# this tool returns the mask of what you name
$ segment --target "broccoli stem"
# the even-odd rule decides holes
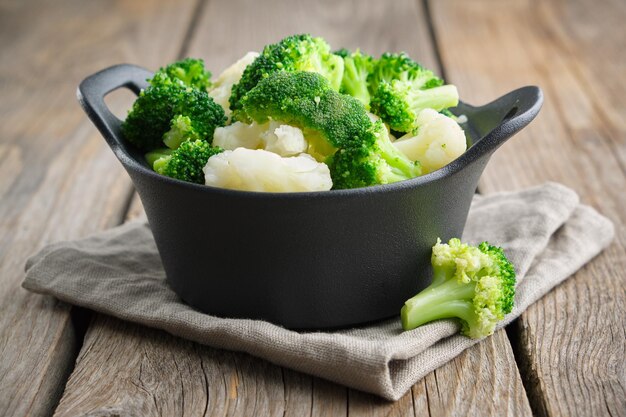
[[[163,142],[169,149],[177,149],[183,141],[191,139],[194,140],[200,138],[193,129],[191,120],[188,116],[178,115],[172,119],[170,130],[163,135]]]
[[[367,83],[367,79],[368,71],[361,68],[357,68],[354,58],[350,57],[346,57],[344,60],[344,74],[342,82],[342,88],[347,94],[351,95],[361,101],[367,109],[369,109],[370,95]]]
[[[410,98],[411,108],[416,109],[416,113],[425,108],[431,108],[438,111],[458,105],[458,100],[459,98],[456,86],[452,85],[443,85],[443,86],[420,90],[414,90]]]
[[[162,157],[155,160],[152,166],[153,166],[153,170],[158,173],[164,175],[164,172],[167,167],[167,166],[172,158],[172,155],[166,155]]]
[[[448,318],[459,318],[469,323],[473,322],[475,314],[472,299],[475,293],[475,283],[460,283],[455,279],[450,279],[442,282],[437,282],[430,285],[424,290],[408,300],[405,303],[401,310],[401,316],[402,326],[404,330],[408,330],[413,329],[431,321]]]
[[[172,154],[173,150],[168,148],[159,148],[145,154],[145,159],[147,163],[148,163],[150,167],[154,167],[155,162],[160,159],[164,157],[168,156]]]
[[[377,143],[379,151],[378,154],[386,162],[390,169],[385,176],[389,183],[400,181],[416,177],[421,175],[421,167],[419,163],[410,160],[400,151],[394,146],[390,140],[388,135],[386,133],[378,135]]]

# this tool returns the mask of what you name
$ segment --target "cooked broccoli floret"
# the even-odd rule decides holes
[[[415,120],[420,111],[427,107],[439,111],[458,105],[458,93],[456,87],[452,85],[447,85],[431,71],[424,68],[403,53],[397,54],[384,53],[375,63],[368,81],[372,96],[370,105],[373,112],[384,120],[391,129],[402,132],[409,132],[417,128]]]
[[[206,91],[211,85],[211,73],[205,69],[204,63],[203,59],[188,58],[178,61],[158,70],[149,81],[151,85],[155,86],[173,83],[181,83],[186,86],[197,88]]]
[[[402,132],[410,132],[419,127],[416,121],[418,114],[424,109],[430,108],[438,111],[458,105],[458,93],[456,87],[452,85],[446,85],[430,88],[421,87],[413,81],[394,80],[390,83],[384,82],[380,84],[371,102],[372,111],[379,116],[394,130]]]
[[[163,142],[169,149],[177,149],[183,141],[190,140],[203,139],[200,132],[196,129],[195,125],[189,116],[177,115],[170,121],[170,130],[163,135]]]
[[[371,124],[370,120],[362,104],[351,97],[337,92],[331,86],[328,80],[316,73],[299,71],[300,72],[277,72],[265,78],[253,89],[246,96],[242,102],[244,109],[251,119],[260,124],[264,123],[271,119],[283,122],[303,129],[316,131],[329,144],[323,147],[330,150],[322,156],[327,156],[337,148],[349,146],[350,143],[358,142]],[[334,149],[329,149],[329,145]]]
[[[351,55],[351,51],[346,48],[341,48],[339,49],[332,52],[332,53],[341,57],[344,58],[350,55]]]
[[[344,69],[340,92],[351,95],[363,103],[368,110],[370,103],[370,94],[368,88],[368,79],[373,67],[373,60],[371,56],[362,53],[358,50],[353,53],[345,52],[341,51],[344,61]]]
[[[208,159],[212,156],[222,152],[222,149],[217,147],[211,147],[208,142],[201,140],[189,140],[184,142],[174,151],[164,151],[162,155],[156,159],[159,151],[155,151],[147,154],[145,158],[149,161],[154,160],[152,166],[155,171],[163,175],[189,182],[204,184],[205,182],[203,169],[207,163]]]
[[[493,334],[496,324],[512,311],[515,292],[515,274],[514,267],[506,257],[502,249],[483,242],[477,247],[462,243],[459,239],[454,238],[444,245],[439,239],[432,251],[433,281],[428,287],[407,301],[401,311],[402,326],[406,331],[438,319],[457,318],[461,320],[463,334],[471,338],[480,338]]]
[[[149,87],[141,92],[130,111],[122,126],[122,131],[126,139],[138,148],[147,151],[160,147],[167,132],[171,129],[178,129],[174,119],[180,115],[188,117],[193,136],[211,142],[215,128],[224,125],[226,121],[222,107],[214,102],[205,91],[172,83]],[[174,138],[181,133],[172,132],[172,138],[167,141],[173,144],[179,140]]]
[[[425,85],[430,88],[443,85],[443,81],[437,77],[430,71],[424,68],[412,59],[405,53],[389,53],[387,52],[382,54],[380,58],[374,61],[372,70],[370,75],[368,81],[372,95],[376,93],[380,84],[384,82],[390,83],[394,80],[400,80],[404,81],[413,80]]]
[[[342,148],[328,159],[335,189],[355,188],[379,184],[386,184],[414,178],[422,174],[420,163],[412,161],[392,144],[387,130],[380,120],[371,124],[361,146]]]
[[[172,154],[173,150],[169,148],[159,148],[145,154],[145,159],[149,166],[154,169],[154,163],[159,159],[168,156]]]
[[[327,80],[319,74],[308,72],[278,72],[264,79],[246,95],[243,101],[244,110],[256,123],[264,123],[271,119],[295,126],[302,129],[309,145],[307,152],[320,161],[328,162],[333,180],[333,188],[349,188],[393,182],[414,177],[420,174],[419,164],[412,162],[392,145],[385,127],[381,122],[372,123],[362,103],[351,96],[339,93],[332,88]]]
[[[247,116],[241,112],[242,108],[241,99],[260,81],[272,73],[282,71],[303,71],[316,72],[328,79],[335,90],[339,90],[343,73],[343,59],[339,56],[332,54],[329,45],[321,38],[315,38],[307,34],[288,36],[276,44],[266,45],[260,55],[245,69],[239,82],[233,86],[229,102],[235,120],[247,120]]]

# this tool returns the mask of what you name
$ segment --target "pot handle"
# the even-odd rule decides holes
[[[475,159],[492,153],[501,145],[531,122],[538,114],[543,103],[543,94],[540,88],[535,86],[527,86],[512,91],[490,103],[478,107],[474,107],[463,103],[453,111],[456,115],[467,114],[470,120],[470,128],[477,139],[463,156],[464,158]]]
[[[131,156],[135,151],[128,148],[123,139],[121,131],[122,121],[111,112],[104,101],[104,97],[111,92],[120,88],[127,88],[138,95],[140,91],[148,86],[147,79],[154,75],[150,71],[137,66],[126,64],[121,64],[104,69],[88,77],[81,82],[77,90],[77,98],[86,114],[98,129],[118,159],[126,166],[130,165],[139,166],[138,160]]]

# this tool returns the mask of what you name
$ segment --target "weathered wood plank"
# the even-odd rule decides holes
[[[101,315],[96,315],[87,332],[84,345],[55,416],[128,416],[143,415],[184,416],[345,416],[347,411],[346,389],[304,374],[280,368],[260,359],[248,355],[210,348],[180,339],[158,330],[150,329]]]
[[[458,359],[432,374],[395,404],[326,381],[274,366],[243,354],[235,354],[195,345],[154,330],[140,331],[135,325],[97,316],[90,327],[75,371],[71,377],[65,394],[57,413],[58,417],[103,412],[110,407],[126,414],[146,414],[167,408],[169,415],[255,415],[338,416],[418,415],[461,412],[467,410],[485,415],[496,408],[504,414],[529,415],[530,410],[508,340],[502,331],[487,342],[469,350]],[[363,2],[246,2],[238,0],[226,2],[210,1],[204,9],[186,55],[203,57],[215,74],[250,50],[258,50],[265,44],[292,33],[308,32],[325,37],[334,46],[359,47],[375,55],[387,50],[404,50],[429,67],[438,68],[421,4],[408,0],[389,3],[375,1]],[[158,378],[162,385],[158,387],[143,385],[145,351],[135,347],[143,346],[152,358],[150,370],[152,378]],[[203,370],[203,374],[190,375],[173,366],[173,360],[183,369],[191,367]],[[132,216],[142,215],[138,199],[131,208]],[[476,390],[477,374],[485,387]],[[199,401],[181,401],[191,396]]]
[[[430,68],[438,67],[421,5],[411,0],[398,0],[391,2],[347,0],[338,1],[326,0],[311,2],[303,1],[272,0],[257,4],[242,0],[209,2],[204,18],[200,22],[188,50],[189,55],[200,55],[206,58],[208,65],[218,73],[249,51],[260,51],[264,45],[275,42],[285,36],[297,33],[307,33],[325,38],[333,48],[358,48],[375,56],[386,51],[403,50]]]
[[[106,1],[85,2],[66,0],[54,2],[1,2],[0,7],[0,111],[2,119],[0,126],[0,241],[0,397],[0,416],[50,415],[60,395],[67,376],[73,365],[79,343],[72,321],[69,307],[51,298],[31,294],[20,288],[25,259],[44,244],[61,239],[75,238],[118,223],[123,219],[125,203],[132,189],[126,175],[76,103],[75,88],[84,76],[117,62],[138,60],[148,65],[156,65],[153,52],[147,45],[157,41],[162,55],[174,56],[177,49],[175,28],[165,33],[157,29],[168,21],[172,27],[185,24],[185,5],[178,5],[179,13],[173,13],[172,7],[154,2],[118,2],[114,8]]]
[[[540,84],[546,95],[546,102],[541,114],[530,127],[496,153],[484,175],[481,186],[484,191],[510,190],[549,180],[559,181],[575,189],[583,202],[593,205],[615,222],[617,234],[615,241],[604,253],[529,309],[519,320],[519,334],[516,349],[534,411],[540,415],[626,415],[626,341],[624,324],[626,318],[626,200],[623,191],[626,186],[624,155],[626,132],[624,125],[626,58],[623,53],[626,40],[626,30],[621,23],[626,17],[626,4],[618,1],[603,2],[601,7],[592,1],[508,2],[479,1],[467,2],[445,0],[432,3],[435,26],[448,76],[468,101],[480,103],[523,84]]]
[[[557,93],[563,96],[560,101],[567,103],[570,98],[564,94],[585,95],[586,99],[576,99],[582,111],[568,112],[564,115],[572,128],[579,129],[591,123],[600,131],[607,140],[607,144],[611,146],[620,162],[622,170],[626,172],[626,102],[626,53],[626,29],[622,24],[626,11],[626,3],[619,0],[603,0],[601,7],[592,1],[584,0],[576,0],[568,1],[558,0],[539,3],[537,13],[539,18],[553,42],[552,46],[561,49],[567,57],[567,64],[570,68],[573,82],[578,83],[580,93],[576,93],[570,89],[558,89]]]
[[[425,378],[425,389],[428,395],[428,411],[432,416],[447,415],[476,416],[480,415],[505,416],[530,416],[531,412],[526,395],[505,330],[500,330],[491,337],[464,352],[453,362],[434,371]],[[416,415],[423,415],[423,411],[416,406]],[[502,354],[501,349],[508,349],[508,354]],[[419,383],[413,389],[422,389]]]
[[[96,316],[87,334],[88,337],[78,360],[82,365],[75,370],[68,384],[63,398],[55,414],[63,416],[94,415],[173,415],[203,415],[207,405],[206,398],[209,393],[203,367],[194,359],[198,357],[196,346],[188,341],[184,343],[162,332],[133,325],[120,325],[119,321],[103,316]],[[86,397],[76,396],[80,391],[73,386],[73,381],[94,386]],[[113,384],[102,384],[98,381],[104,375],[112,380]],[[112,340],[105,335],[114,332],[120,337]],[[101,332],[94,332],[93,329],[108,329],[109,333]]]

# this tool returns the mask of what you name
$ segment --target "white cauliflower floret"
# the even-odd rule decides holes
[[[434,171],[448,164],[465,152],[466,148],[466,137],[460,126],[454,120],[431,109],[424,109],[419,114],[417,118],[418,132],[413,137],[410,133],[393,142],[394,146],[406,155],[409,159],[420,162],[424,174]]]
[[[283,192],[322,191],[332,188],[332,182],[327,164],[317,162],[314,158],[306,154],[292,157],[282,157],[277,154],[263,150],[254,150],[243,148],[238,148],[232,151],[228,150],[210,157],[204,169],[206,185],[247,191]]]
[[[261,135],[264,143],[263,148],[268,151],[273,152],[282,156],[292,156],[306,152],[308,145],[303,133],[299,128],[281,123],[276,121],[271,121],[267,130]]]
[[[268,130],[268,123],[260,125],[254,122],[250,124],[246,124],[241,122],[235,122],[232,124],[227,126],[215,128],[212,144],[226,150],[233,150],[240,147],[251,149],[256,149],[262,147],[262,134]]]
[[[213,83],[211,90],[208,93],[216,103],[220,104],[224,109],[226,116],[230,117],[231,114],[229,100],[232,88],[234,84],[238,83],[246,67],[253,62],[259,54],[256,52],[248,52],[248,53],[222,72]]]
[[[277,121],[272,121],[261,125],[254,122],[250,124],[239,122],[235,122],[230,125],[216,128],[214,135],[212,144],[227,150],[233,150],[240,147],[251,149],[263,149],[284,156],[294,156],[307,151],[308,143],[304,137],[303,133],[299,128],[281,123]]]

